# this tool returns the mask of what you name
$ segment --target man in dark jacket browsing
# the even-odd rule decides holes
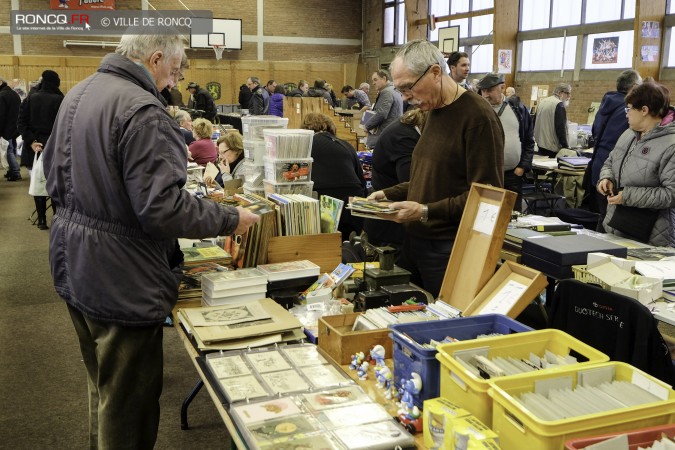
[[[244,232],[259,217],[240,208],[225,207],[211,201],[198,199],[182,188],[186,182],[187,152],[178,125],[167,112],[160,91],[173,87],[180,76],[183,43],[179,36],[128,35],[123,36],[115,52],[104,57],[98,71],[71,89],[63,101],[50,138],[44,150],[44,164],[48,191],[56,208],[50,238],[50,265],[56,291],[65,300],[78,336],[84,363],[87,370],[90,401],[90,448],[122,448],[149,449],[154,446],[159,420],[159,399],[162,388],[162,324],[177,300],[179,265],[183,258],[176,237],[200,238]]]
[[[204,111],[203,117],[213,122],[217,114],[217,110],[214,99],[208,91],[194,82],[189,82],[187,89],[191,93],[191,98],[188,103],[188,107],[198,110]]]
[[[20,170],[20,166],[17,158],[16,139],[19,135],[17,127],[17,122],[21,100],[20,96],[12,89],[4,79],[0,78],[0,137],[8,141],[7,157],[9,168],[5,176],[10,181],[16,181],[21,179]]]

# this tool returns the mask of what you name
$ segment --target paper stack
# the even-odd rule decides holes
[[[267,278],[266,274],[254,268],[249,268],[232,271],[211,273],[202,276],[201,280],[202,288],[202,305],[207,306],[215,306],[236,303],[241,303],[264,298],[267,290]]]
[[[273,300],[268,298],[263,298],[243,303],[237,303],[215,306],[180,309],[178,314],[180,321],[186,329],[194,338],[200,350],[227,350],[244,349],[248,347],[257,347],[276,343],[303,339],[304,335],[301,324],[294,316]]]

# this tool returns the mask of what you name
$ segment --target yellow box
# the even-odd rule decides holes
[[[573,366],[569,369],[546,373],[538,372],[492,380],[489,395],[494,399],[492,428],[500,437],[500,445],[504,450],[521,449],[554,450],[564,448],[564,443],[569,439],[667,424],[675,423],[675,391],[667,384],[625,363],[617,362],[610,362],[595,365]],[[522,394],[534,391],[536,381],[565,377],[572,378],[572,388],[576,387],[579,374],[595,371],[604,368],[613,369],[615,381],[639,382],[642,386],[649,385],[651,391],[661,391],[666,399],[661,401],[625,408],[554,421],[545,421],[535,416],[514,399]]]
[[[475,376],[466,369],[454,356],[456,352],[473,349],[488,348],[487,357],[509,357],[527,359],[531,352],[542,357],[547,349],[555,354],[565,356],[573,351],[581,364],[608,362],[608,356],[560,330],[548,329],[509,335],[449,343],[438,346],[436,357],[441,363],[440,371],[440,396],[451,400],[469,411],[489,427],[492,425],[492,400],[488,394],[489,381]],[[569,365],[540,370],[537,373],[561,370]],[[499,377],[494,379],[509,379],[519,375]]]
[[[468,411],[447,399],[439,397],[425,400],[423,401],[423,429],[424,443],[427,448],[440,448],[443,443],[446,426],[445,425],[449,418],[457,418],[471,415]]]

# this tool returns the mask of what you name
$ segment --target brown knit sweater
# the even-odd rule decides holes
[[[417,237],[435,240],[454,239],[468,195],[471,184],[475,182],[503,187],[504,132],[496,114],[487,101],[472,92],[466,92],[450,105],[431,111],[423,132],[413,152],[410,181],[384,190],[387,198],[396,201],[408,200],[429,205],[429,222],[423,223],[418,221],[405,224],[407,232]]]

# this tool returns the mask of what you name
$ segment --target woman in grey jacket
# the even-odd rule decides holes
[[[607,232],[634,238],[636,237],[621,231],[610,225],[619,205],[657,210],[656,218],[647,241],[652,246],[675,246],[675,157],[675,133],[674,112],[670,106],[670,97],[668,89],[652,80],[647,80],[641,85],[635,87],[625,96],[626,110],[629,127],[620,137],[615,147],[603,166],[597,188],[599,193],[606,196],[608,204],[607,213],[603,224]]]

